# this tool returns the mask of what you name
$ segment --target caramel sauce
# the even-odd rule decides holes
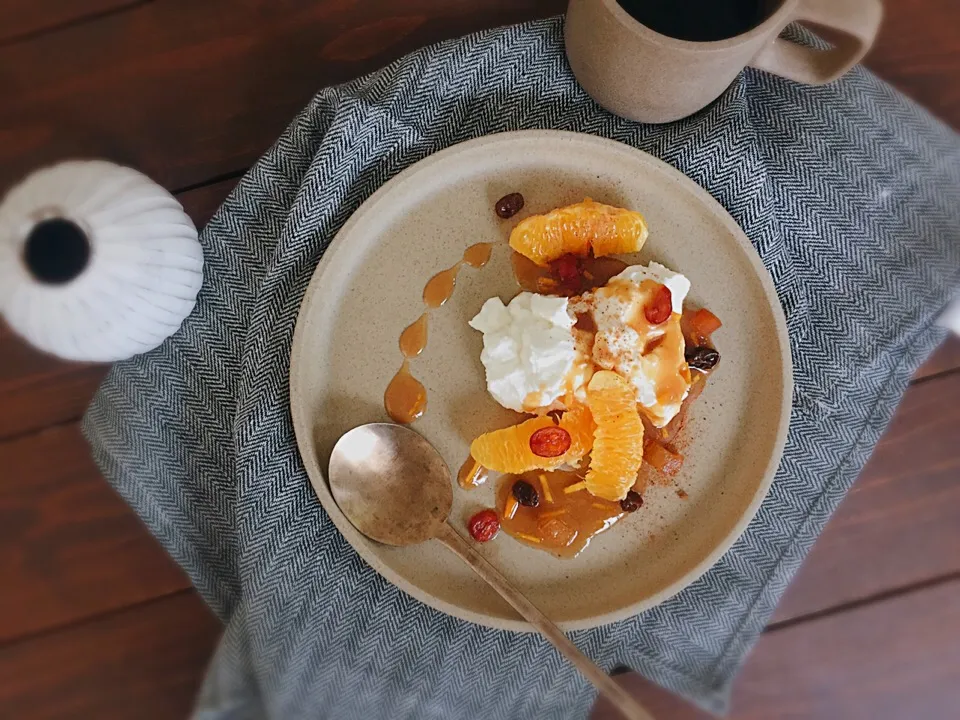
[[[459,262],[453,266],[434,275],[425,285],[422,296],[424,304],[431,309],[439,308],[449,300],[454,290],[456,281],[462,262]]]
[[[420,417],[425,410],[427,393],[425,387],[409,373],[408,360],[419,356],[426,347],[428,335],[428,315],[424,312],[419,318],[404,329],[399,338],[399,346],[404,358],[403,364],[386,389],[384,395],[384,407],[394,422],[407,424]],[[458,274],[464,264],[477,269],[484,267],[489,262],[493,247],[492,243],[480,242],[467,248],[460,261],[453,266],[436,274],[427,281],[422,294],[423,302],[428,309],[436,309],[445,304],[453,294]]]
[[[404,360],[400,369],[387,386],[384,396],[384,403],[386,411],[395,422],[409,424],[422,415],[425,411],[427,399],[426,391],[423,385],[409,373],[408,360]]]
[[[586,547],[592,538],[611,527],[626,514],[618,503],[597,498],[584,489],[565,494],[564,489],[582,482],[582,475],[567,471],[533,472],[519,476],[511,475],[503,476],[498,482],[496,506],[503,530],[519,541],[562,557],[575,557]],[[534,508],[517,504],[511,516],[508,510],[513,507],[512,486],[517,479],[526,480],[538,491],[539,505]]]
[[[533,261],[517,252],[512,252],[511,262],[515,278],[521,289],[534,293],[563,295],[560,281],[550,266],[539,267]],[[596,257],[589,256],[581,259],[583,282],[581,292],[601,287],[629,266],[626,262],[612,257]]]
[[[533,261],[517,252],[513,251],[511,255],[511,263],[514,274],[518,284],[522,290],[533,292],[540,292],[537,285],[538,281],[542,278],[552,279],[550,268],[537,266]]]
[[[463,464],[460,469],[457,477],[459,486],[466,490],[477,487],[485,483],[490,478],[490,470],[479,464],[471,455],[467,459]]]
[[[417,356],[423,351],[426,346],[427,340],[427,326],[428,318],[426,313],[424,313],[401,333],[399,340],[400,349],[405,358],[412,358]]]
[[[584,332],[594,334],[597,330],[597,325],[592,313],[586,312],[581,312],[576,314],[576,321],[574,325],[574,329]]]
[[[474,268],[479,269],[483,267],[489,262],[492,251],[492,243],[487,243],[481,242],[468,247],[464,253],[463,258],[464,263]]]

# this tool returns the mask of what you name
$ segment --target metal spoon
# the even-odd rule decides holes
[[[329,464],[328,479],[333,496],[344,514],[361,533],[378,542],[398,546],[417,544],[435,539],[455,553],[508,602],[538,631],[556,647],[624,716],[633,720],[653,720],[652,716],[626,691],[582,653],[561,631],[446,521],[452,506],[452,488],[450,471],[440,455],[421,435],[403,426],[385,423],[373,423],[352,429],[342,436],[334,447]]]

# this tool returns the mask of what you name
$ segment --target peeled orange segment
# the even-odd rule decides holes
[[[549,416],[536,417],[510,427],[486,433],[476,438],[471,445],[471,456],[482,466],[496,472],[515,474],[520,474],[534,470],[552,470],[566,463],[575,463],[587,453],[592,445],[592,422],[589,418],[589,410],[584,408],[569,419],[566,425],[561,421],[560,426],[571,434],[571,446],[563,455],[555,457],[542,457],[535,454],[530,447],[530,437],[540,429],[557,426],[555,420]],[[572,411],[564,414],[565,419]]]
[[[571,445],[565,456],[568,463],[575,462],[591,451],[593,446],[596,427],[589,408],[581,405],[572,408],[563,414],[558,425],[571,435]]]
[[[592,250],[595,257],[635,252],[641,249],[648,235],[646,222],[640,213],[595,202],[587,198],[583,202],[553,210],[545,214],[528,217],[517,225],[511,233],[509,244],[514,250],[540,266],[544,266],[566,254],[585,256]]]
[[[596,426],[590,466],[585,478],[587,490],[595,496],[612,501],[622,500],[634,484],[643,459],[643,426],[636,404],[636,391],[625,379],[610,370],[595,373],[587,389],[588,404]]]

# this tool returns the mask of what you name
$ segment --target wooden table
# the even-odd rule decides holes
[[[204,223],[234,184],[318,88],[368,72],[417,47],[471,31],[561,12],[564,0],[362,0],[0,0],[0,189],[39,164],[69,156],[100,156],[134,165],[175,192],[198,224]],[[34,352],[0,328],[0,716],[14,718],[175,718],[185,716],[221,628],[178,569],[95,469],[76,424],[106,368],[62,363]],[[951,339],[919,373],[876,453],[801,570],[740,677],[735,694],[736,718],[956,718],[960,703],[960,342]],[[887,22],[868,65],[954,126],[960,126],[960,5],[954,0],[889,0]],[[674,699],[643,688],[662,718],[695,716]]]

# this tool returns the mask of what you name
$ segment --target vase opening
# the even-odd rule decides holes
[[[89,239],[80,227],[72,221],[62,218],[53,218],[42,221],[34,226],[26,239],[23,254],[25,264],[37,281],[57,285],[68,283],[78,277],[87,266],[91,254]]]

